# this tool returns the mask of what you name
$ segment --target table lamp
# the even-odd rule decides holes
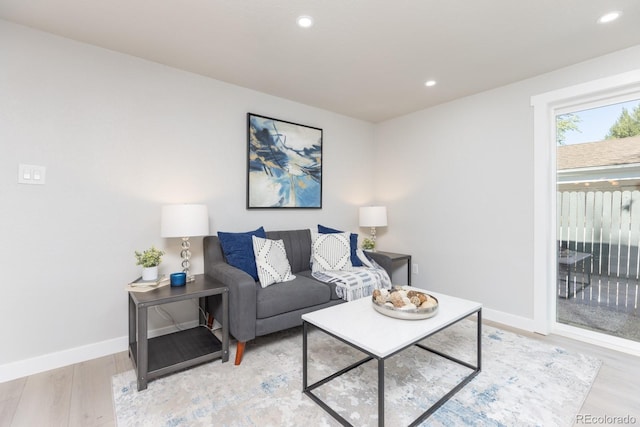
[[[196,204],[178,204],[163,206],[161,216],[161,237],[168,238],[174,238],[178,237],[182,238],[181,250],[180,254],[182,259],[181,265],[187,276],[187,282],[193,281],[194,277],[189,275],[190,262],[189,260],[191,256],[189,237],[204,236],[209,234],[209,228],[208,209],[206,205]]]
[[[382,206],[370,206],[366,207],[360,207],[359,212],[359,227],[371,227],[371,239],[375,246],[376,235],[376,227],[380,227],[387,226],[387,211],[386,207]]]

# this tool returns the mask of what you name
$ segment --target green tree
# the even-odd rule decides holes
[[[640,135],[640,104],[638,104],[631,113],[625,108],[623,108],[621,115],[615,123],[611,127],[605,138],[610,139],[625,138]]]
[[[556,137],[557,145],[565,145],[566,133],[570,131],[574,131],[581,132],[577,124],[582,121],[580,117],[572,113],[568,113],[566,114],[556,116]]]

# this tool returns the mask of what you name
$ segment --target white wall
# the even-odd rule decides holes
[[[491,317],[522,327],[533,328],[533,286],[546,286],[533,281],[533,185],[534,173],[533,150],[533,112],[530,106],[531,96],[551,90],[635,69],[640,68],[640,46],[631,48],[530,79],[421,111],[379,124],[375,129],[377,170],[376,178],[377,200],[388,205],[389,223],[386,234],[380,238],[380,246],[385,249],[413,253],[413,262],[419,264],[419,275],[413,277],[413,283],[417,286],[483,302]],[[447,84],[445,75],[439,84]]]
[[[126,349],[127,305],[126,283],[140,275],[132,252],[154,244],[170,252],[161,265],[162,274],[179,270],[179,239],[162,239],[159,235],[160,208],[163,204],[194,202],[209,205],[211,231],[243,231],[263,225],[268,229],[310,228],[320,223],[357,232],[357,207],[372,200],[372,124],[88,45],[78,43],[0,20],[0,266],[2,293],[0,300],[0,380],[26,374],[38,366],[43,369],[85,358]],[[246,116],[247,111],[323,128],[323,210],[246,211]],[[18,163],[47,166],[46,185],[17,185]],[[187,302],[168,308],[178,322],[195,320],[195,308]],[[193,242],[192,272],[203,272],[201,238]],[[151,328],[160,328],[170,324],[151,312]]]
[[[269,229],[307,228],[319,223],[365,233],[357,228],[357,207],[374,200],[388,205],[390,226],[378,230],[380,249],[412,254],[421,271],[413,277],[415,285],[481,301],[494,317],[526,328],[533,315],[533,121],[530,100],[532,95],[640,67],[640,46],[373,126],[360,121],[113,52],[49,35],[0,20],[0,225],[1,323],[0,380],[25,375],[36,367],[46,368],[125,349],[127,325],[126,283],[140,274],[132,253],[153,244],[170,251],[161,267],[165,273],[178,269],[178,241],[159,238],[159,215],[162,204],[187,202],[206,203],[210,211],[212,234],[219,230],[245,230],[262,225]],[[247,111],[324,128],[324,193],[322,210],[276,211],[246,211],[245,206],[246,140],[245,131]],[[20,162],[47,166],[46,186],[17,185],[17,169]],[[192,320],[193,307],[186,303],[169,308],[178,321]],[[200,240],[193,241],[193,272],[203,271]],[[152,313],[151,326],[159,328],[169,324]]]

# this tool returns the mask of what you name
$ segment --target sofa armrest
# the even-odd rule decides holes
[[[224,262],[208,263],[205,270],[205,275],[220,282],[229,288],[228,298],[229,306],[229,328],[230,332],[238,341],[245,342],[255,338],[256,310],[256,283],[250,275],[243,271]],[[209,303],[214,316],[221,314],[221,298],[218,296],[209,297]]]

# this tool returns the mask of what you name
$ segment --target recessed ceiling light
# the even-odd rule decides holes
[[[297,21],[298,26],[302,27],[303,28],[308,28],[312,26],[313,24],[313,18],[309,16],[305,15],[298,17],[296,23]]]
[[[603,15],[598,19],[598,23],[608,23],[614,21],[620,17],[621,13],[622,12],[617,11],[613,11]]]
[[[426,87],[432,87],[436,85],[438,83],[434,80],[429,80],[424,83]]]

